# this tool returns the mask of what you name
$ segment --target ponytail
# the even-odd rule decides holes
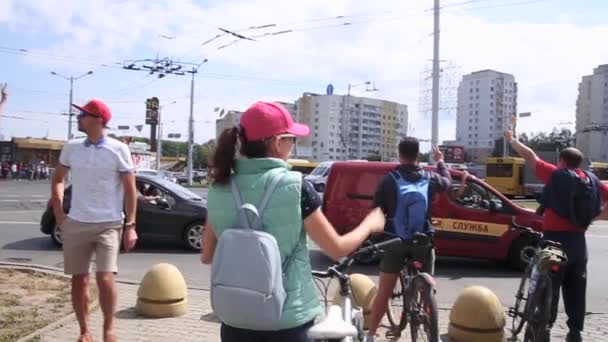
[[[236,151],[239,133],[238,126],[233,126],[235,127],[225,129],[221,134],[218,139],[216,148],[212,158],[211,178],[213,183],[224,184],[228,184],[229,181],[236,162]]]

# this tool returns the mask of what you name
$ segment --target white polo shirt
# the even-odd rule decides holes
[[[71,206],[68,216],[74,220],[87,223],[114,222],[123,220],[124,192],[120,173],[134,172],[130,151],[127,145],[109,137],[104,137],[96,144],[92,144],[86,139],[80,139],[72,140],[65,144],[61,153],[59,161],[62,165],[70,168],[72,189]]]

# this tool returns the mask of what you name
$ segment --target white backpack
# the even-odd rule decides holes
[[[211,275],[211,304],[214,312],[224,323],[238,328],[256,330],[278,330],[286,295],[283,284],[283,275],[297,248],[282,262],[278,245],[274,236],[264,231],[262,220],[263,213],[276,187],[286,174],[282,173],[271,177],[261,201],[257,207],[249,203],[243,203],[242,197],[235,181],[231,179],[231,188],[237,212],[235,224],[220,235],[213,259]]]

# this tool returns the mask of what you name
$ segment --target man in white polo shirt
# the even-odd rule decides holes
[[[117,259],[120,248],[121,236],[125,251],[130,251],[138,240],[135,227],[137,196],[133,164],[128,146],[114,139],[105,136],[104,130],[111,118],[110,108],[99,100],[92,100],[83,107],[72,105],[82,111],[78,117],[79,130],[87,134],[87,139],[70,140],[64,147],[52,183],[52,203],[57,224],[61,226],[64,234],[63,250],[64,254],[64,273],[72,275],[72,303],[80,328],[80,342],[92,342],[87,320],[90,295],[88,290],[90,266],[95,253],[96,276],[99,292],[99,299],[104,317],[103,333],[105,342],[117,341],[113,331],[113,321],[117,298],[117,292],[114,278],[117,271]],[[64,180],[69,170],[71,174],[72,195],[70,213],[66,216],[63,211]]]

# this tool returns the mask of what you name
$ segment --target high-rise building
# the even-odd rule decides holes
[[[317,161],[359,159],[366,159],[370,158],[393,161],[397,159],[397,146],[400,139],[407,131],[407,106],[394,102],[371,98],[342,95],[324,95],[309,93],[305,93],[296,103],[297,111],[297,120],[310,126],[311,130],[309,137],[298,140],[296,156],[302,158],[310,158]]]
[[[456,144],[465,147],[467,154],[477,161],[483,161],[492,154],[497,140],[501,138],[512,116],[517,114],[517,84],[513,75],[491,70],[481,70],[464,76],[458,87],[458,103],[456,133]]]
[[[576,105],[576,146],[590,161],[608,161],[608,128],[608,90],[608,64],[596,67],[592,75],[584,76],[579,84],[579,93]]]
[[[216,121],[216,141],[220,134],[227,128],[231,128],[239,123],[243,112],[230,110],[221,115]]]

